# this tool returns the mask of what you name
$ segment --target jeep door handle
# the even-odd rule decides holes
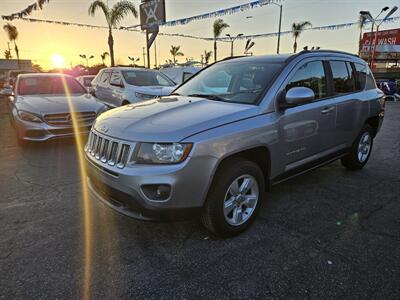
[[[321,114],[327,114],[333,111],[335,108],[333,105],[332,107],[328,107],[324,108],[321,112]]]

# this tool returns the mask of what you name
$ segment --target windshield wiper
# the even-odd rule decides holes
[[[191,95],[187,95],[187,97],[196,97],[205,98],[211,100],[224,101],[228,100],[224,98],[217,95],[211,94],[189,94]]]

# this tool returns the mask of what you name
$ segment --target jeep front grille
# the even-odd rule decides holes
[[[128,161],[130,156],[134,149],[136,144],[118,140],[102,135],[92,130],[89,135],[87,143],[85,147],[85,152],[90,155],[96,160],[104,164],[107,164],[111,166],[115,166],[121,169],[125,167]]]

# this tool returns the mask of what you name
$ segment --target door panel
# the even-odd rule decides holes
[[[280,122],[281,133],[284,152],[284,157],[286,168],[290,168],[290,165],[294,163],[328,150],[332,147],[330,142],[335,126],[336,106],[331,104],[331,100],[325,100],[303,105],[286,110],[282,116]]]
[[[280,128],[282,159],[284,166],[284,171],[294,168],[298,164],[311,157],[318,157],[319,154],[325,153],[331,149],[333,145],[332,136],[334,134],[336,117],[336,106],[333,100],[329,98],[327,72],[324,64],[322,60],[311,60],[305,61],[289,75],[289,79],[285,86],[283,91],[284,95],[293,87],[306,87],[312,89],[316,97],[313,102],[285,109],[280,118]]]

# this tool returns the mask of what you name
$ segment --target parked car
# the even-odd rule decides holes
[[[201,67],[167,67],[169,68],[164,68],[160,69],[161,72],[166,75],[176,83],[176,84],[180,84],[186,81],[191,77],[202,69]]]
[[[6,75],[5,80],[2,87],[7,89],[12,88],[18,75],[21,74],[31,73],[30,71],[24,70],[9,70]]]
[[[169,95],[175,88],[175,83],[165,75],[158,71],[140,68],[120,67],[110,68],[102,69],[92,82],[94,93],[96,97],[111,107],[117,107],[119,106],[151,99],[161,96]]]
[[[27,74],[19,75],[17,79],[13,94],[9,94],[9,99],[8,103],[10,120],[16,131],[19,144],[23,144],[27,141],[42,141],[54,138],[66,137],[73,136],[76,132],[86,134],[88,133],[95,119],[103,112],[107,110],[106,106],[91,95],[87,93],[83,86],[74,78],[68,75],[56,74],[43,74]]]
[[[84,75],[76,78],[82,86],[83,85],[89,91],[92,86],[92,84],[91,84],[93,80],[96,76],[94,75]]]
[[[222,236],[232,236],[243,231],[253,222],[268,189],[273,185],[339,159],[347,169],[356,170],[363,168],[370,157],[374,139],[380,129],[384,114],[384,95],[376,86],[373,76],[366,63],[358,57],[341,52],[321,51],[304,51],[295,55],[283,55],[235,58],[219,62],[201,71],[173,92],[170,96],[109,111],[100,116],[92,129],[85,149],[88,168],[88,183],[90,189],[96,197],[120,213],[136,218],[149,220],[167,217],[178,218],[181,213],[188,217],[193,212],[200,213],[204,225],[215,234]]]

